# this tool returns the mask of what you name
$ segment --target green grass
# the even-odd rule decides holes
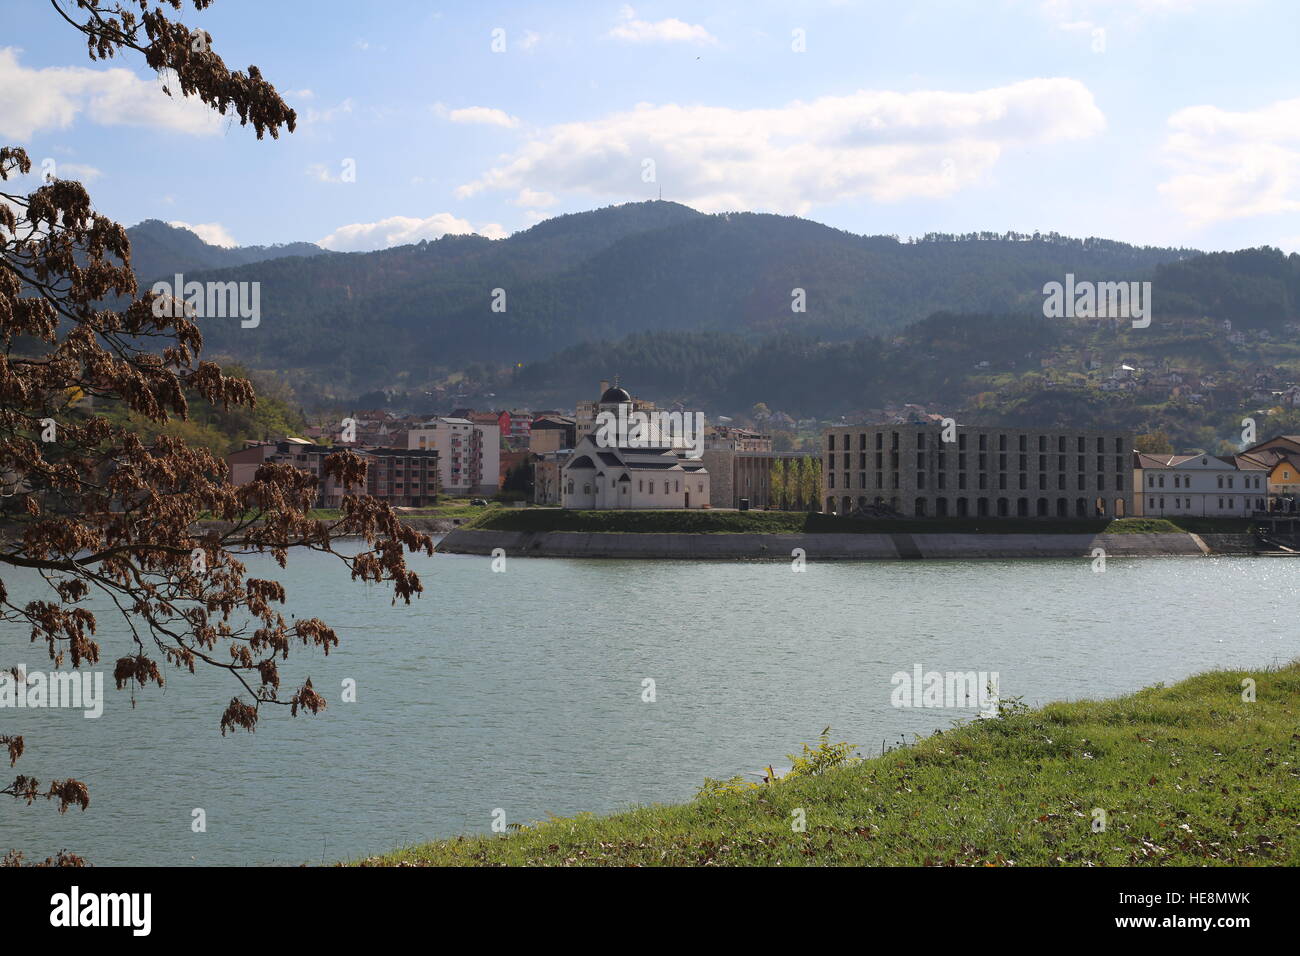
[[[1300,865],[1300,662],[1276,670],[1212,672],[1108,701],[1063,702],[962,725],[875,758],[680,804],[637,807],[615,815],[554,818],[510,833],[439,841],[360,861],[364,865]],[[1257,682],[1257,701],[1242,701],[1242,679],[1249,677]],[[1107,813],[1105,832],[1092,832],[1095,808]],[[791,822],[797,809],[806,815],[806,832],[794,832]]]
[[[815,513],[770,511],[655,510],[637,511],[581,511],[552,508],[500,509],[479,515],[468,527],[478,530],[530,532],[637,533],[969,533],[1176,533],[1183,530],[1234,532],[1246,532],[1250,523],[1248,519],[1192,519],[1128,518],[1120,519],[954,518],[853,519]]]

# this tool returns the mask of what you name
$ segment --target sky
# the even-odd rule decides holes
[[[85,182],[98,210],[127,225],[150,217],[183,224],[222,246],[311,241],[342,251],[377,249],[465,231],[500,238],[555,215],[661,196],[707,212],[746,210],[799,215],[859,234],[1036,230],[1210,250],[1269,245],[1300,252],[1300,3],[1291,0],[869,0],[603,3],[388,0],[223,0],[181,19],[212,34],[214,48],[232,68],[256,64],[299,114],[298,131],[271,141],[193,102],[170,98],[137,55],[92,63],[78,34],[42,0],[0,0],[0,143],[25,147],[38,169]]]

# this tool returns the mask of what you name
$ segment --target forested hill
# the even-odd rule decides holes
[[[126,230],[131,243],[133,270],[142,285],[153,280],[169,278],[178,272],[182,274],[244,265],[281,257],[321,255],[325,250],[308,241],[270,246],[249,246],[229,248],[209,244],[190,230],[168,224],[160,220],[146,220]]]
[[[843,232],[804,219],[752,213],[705,215],[679,204],[659,201],[629,204],[558,217],[499,241],[461,235],[376,252],[279,258],[205,272],[186,269],[186,279],[260,281],[262,318],[258,329],[242,329],[237,321],[213,319],[202,324],[209,353],[232,356],[256,368],[301,372],[298,381],[322,378],[355,390],[385,384],[404,371],[415,377],[475,361],[493,364],[528,362],[583,342],[665,331],[715,331],[746,337],[793,333],[829,341],[848,341],[900,327],[941,310],[988,313],[1041,310],[1042,285],[1072,272],[1080,279],[1150,279],[1158,265],[1197,255],[1194,251],[1131,246],[1116,242],[1045,235],[934,236],[915,242]],[[791,308],[794,289],[804,289],[806,312]],[[491,310],[496,289],[504,290],[505,312]]]

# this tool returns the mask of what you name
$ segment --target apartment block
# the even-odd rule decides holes
[[[474,422],[464,418],[438,418],[412,428],[408,433],[408,449],[434,449],[438,451],[439,475],[442,491],[452,495],[495,494],[499,487],[500,449],[500,431],[495,419],[490,422]]]

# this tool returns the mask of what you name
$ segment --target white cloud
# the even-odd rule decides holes
[[[342,226],[316,243],[333,251],[368,251],[436,239],[444,235],[476,233],[492,239],[504,238],[507,234],[503,227],[496,223],[486,224],[476,229],[466,220],[458,218],[449,213],[438,213],[425,219],[395,216],[369,223],[356,223]]]
[[[539,192],[524,187],[513,202],[517,206],[526,206],[543,208],[555,205],[558,200],[553,194],[546,192]]]
[[[453,123],[492,125],[508,128],[519,126],[519,119],[499,109],[479,106],[473,106],[464,108],[451,110],[446,113],[447,118]]]
[[[0,48],[0,137],[10,140],[27,140],[43,130],[68,129],[80,114],[98,125],[150,127],[196,135],[218,133],[221,117],[194,98],[182,98],[174,82],[169,85],[174,95],[170,97],[161,91],[166,80],[158,78],[143,80],[126,68],[94,69],[75,67],[24,68],[18,61],[18,50],[12,47]]]
[[[615,38],[634,43],[679,42],[698,44],[716,44],[717,40],[703,26],[690,24],[674,17],[652,22],[638,19],[632,7],[624,5],[621,12],[622,21],[609,31],[609,35]]]
[[[100,169],[86,164],[68,163],[58,163],[57,168],[57,176],[62,179],[76,180],[84,184],[88,184],[100,178],[103,174]]]
[[[354,104],[352,98],[347,98],[336,105],[325,109],[319,110],[308,107],[305,119],[307,123],[315,124],[331,122],[340,116],[352,114]]]
[[[312,163],[306,169],[307,175],[318,182],[329,183],[348,183],[355,182],[356,171],[355,160],[351,158],[346,158],[339,163],[338,172],[333,171],[330,167],[322,163]]]
[[[976,92],[922,91],[918,92],[864,91],[767,109],[642,104],[633,110],[590,121],[560,124],[540,131],[495,167],[457,190],[461,199],[489,189],[554,193],[581,192],[612,198],[644,198],[655,185],[642,180],[646,159],[655,162],[656,183],[671,197],[706,211],[755,209],[804,214],[813,206],[865,194],[879,201],[946,197],[983,177],[1007,148],[1088,138],[1104,128],[1105,120],[1085,85],[1070,79],[1034,79]]]
[[[228,248],[236,247],[238,243],[223,225],[217,222],[198,224],[191,224],[181,221],[172,221],[167,224],[174,227],[186,229],[192,232],[208,244]]]
[[[1180,110],[1168,119],[1169,134],[1163,147],[1172,169],[1172,177],[1159,185],[1160,192],[1196,226],[1237,218],[1300,211],[1300,98],[1276,102],[1255,110],[1235,112],[1204,104]]]

